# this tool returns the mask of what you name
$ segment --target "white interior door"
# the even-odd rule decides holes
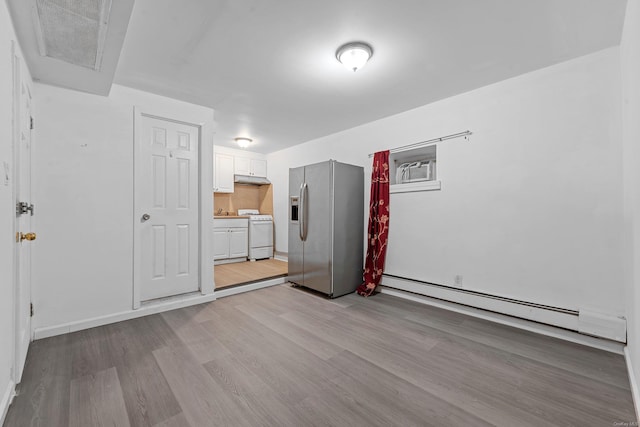
[[[15,318],[16,346],[14,370],[16,383],[20,382],[31,337],[31,249],[34,238],[32,216],[34,212],[31,191],[31,147],[32,143],[31,132],[32,123],[31,114],[31,90],[25,66],[14,44],[13,51],[14,95],[14,189],[16,208],[16,218],[15,223],[16,243],[14,256],[15,262]]]
[[[199,287],[199,175],[198,171],[199,129],[195,126],[143,115],[138,129],[136,166],[135,198],[135,225],[138,236],[138,255],[139,265],[135,265],[139,281],[141,301],[197,291]]]

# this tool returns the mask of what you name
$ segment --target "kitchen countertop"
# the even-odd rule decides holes
[[[245,215],[246,216],[230,215],[214,215],[214,219],[239,219],[248,218],[251,216]]]

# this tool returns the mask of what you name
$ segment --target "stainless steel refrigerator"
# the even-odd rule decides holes
[[[288,240],[288,280],[295,284],[319,291],[333,298],[353,292],[363,279],[364,201],[364,171],[362,167],[337,162],[332,160],[289,170],[289,217]]]

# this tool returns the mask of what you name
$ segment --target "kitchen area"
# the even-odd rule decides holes
[[[214,281],[217,289],[239,286],[285,276],[287,275],[287,262],[274,257],[273,193],[271,184],[267,178],[267,162],[263,154],[223,147],[214,147],[214,180],[213,184],[214,228]]]

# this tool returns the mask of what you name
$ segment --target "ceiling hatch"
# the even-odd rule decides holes
[[[99,71],[101,66],[111,7],[111,0],[35,0],[34,17],[36,21],[35,27],[39,50],[41,55],[57,59],[76,65]]]

